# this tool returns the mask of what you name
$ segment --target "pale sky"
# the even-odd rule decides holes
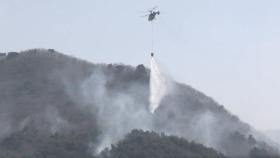
[[[280,0],[168,0],[78,0],[0,0],[0,52],[17,51],[33,48],[53,48],[63,53],[97,63],[121,63],[133,65],[144,64],[149,67],[149,54],[151,50],[151,24],[141,17],[148,8],[158,5],[161,14],[155,24],[155,51],[157,58],[174,79],[192,86],[210,96],[223,105],[231,112],[237,115],[244,121],[261,130],[269,130],[280,129],[280,75],[279,71],[280,63]]]

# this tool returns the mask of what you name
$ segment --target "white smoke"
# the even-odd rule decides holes
[[[106,148],[110,148],[111,144],[115,144],[125,136],[129,132],[134,129],[144,129],[146,130],[151,129],[152,117],[143,104],[135,101],[136,95],[137,97],[139,89],[142,93],[142,85],[132,85],[127,87],[126,90],[134,93],[127,93],[122,90],[116,88],[114,91],[112,89],[108,89],[108,83],[115,77],[110,75],[106,75],[104,71],[100,70],[95,70],[89,78],[85,80],[81,86],[81,89],[84,101],[86,101],[89,106],[88,110],[91,110],[97,118],[97,125],[101,133],[98,138],[98,141],[95,147],[94,154],[98,154]]]
[[[158,65],[153,56],[152,55],[150,62],[151,67],[150,78],[150,99],[149,97],[150,104],[149,109],[151,113],[154,113],[155,111],[159,106],[162,98],[166,95],[167,91],[167,82],[166,78],[162,72],[161,71]]]

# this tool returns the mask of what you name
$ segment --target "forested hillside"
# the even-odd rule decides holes
[[[171,81],[172,88],[153,116],[148,109],[149,87],[149,70],[142,65],[135,67],[118,64],[94,64],[61,54],[51,49],[33,49],[18,53],[12,52],[1,56],[0,63],[0,157],[53,157],[69,157],[97,157],[100,152],[110,157],[119,157],[111,153],[123,154],[129,156],[146,153],[152,154],[152,150],[146,150],[144,146],[150,146],[152,149],[160,143],[165,151],[158,151],[165,153],[170,151],[178,153],[178,158],[191,153],[201,157],[204,154],[192,149],[191,141],[196,142],[194,146],[210,154],[221,156],[218,152],[229,157],[247,157],[261,155],[267,157],[277,155],[277,150],[272,146],[247,124],[242,122],[211,98],[187,85]],[[155,133],[134,131],[126,137],[125,136],[134,129],[141,129],[180,137],[161,136]],[[127,143],[135,145],[132,151],[126,151]],[[133,144],[135,139],[144,140],[143,144]],[[116,145],[110,150],[106,149],[112,144]],[[154,144],[149,144],[150,139],[155,140]],[[198,144],[202,144],[213,149],[207,148]],[[184,144],[179,148],[177,143]]]
[[[149,157],[158,158],[188,158],[186,157],[193,158],[205,158],[203,157],[212,158],[226,158],[223,155],[210,148],[207,148],[200,144],[193,142],[189,142],[181,138],[173,136],[166,136],[164,133],[158,134],[154,132],[144,132],[140,130],[134,130],[124,138],[126,139],[120,141],[117,145],[112,145],[112,150],[105,150],[101,153],[101,157],[108,158],[125,158],[123,157],[132,158],[151,158]]]

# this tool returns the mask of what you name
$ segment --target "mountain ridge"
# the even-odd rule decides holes
[[[150,130],[174,135],[212,147],[228,156],[235,157],[248,156],[253,148],[263,148],[274,153],[274,149],[257,137],[257,135],[249,125],[240,121],[237,117],[233,115],[211,98],[187,85],[173,81],[173,91],[163,99],[161,105],[153,116],[147,110],[149,91],[149,70],[142,65],[135,67],[117,64],[93,64],[89,62],[61,54],[51,49],[32,49],[18,53],[8,53],[4,59],[0,61],[0,87],[2,90],[0,93],[0,100],[1,120],[8,120],[6,121],[0,121],[0,127],[3,127],[0,133],[0,139],[6,139],[10,135],[29,128],[35,129],[41,136],[48,135],[78,133],[81,129],[89,133],[83,135],[83,140],[90,137],[89,132],[95,137],[85,141],[92,146],[93,150],[99,149],[101,151],[112,144],[114,144],[123,139],[125,135],[132,130],[137,128]]]

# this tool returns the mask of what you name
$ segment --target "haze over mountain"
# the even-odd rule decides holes
[[[279,100],[280,82],[279,63],[280,55],[280,19],[280,1],[276,0],[236,0],[232,1],[218,0],[189,1],[185,0],[166,1],[160,0],[143,0],[139,1],[123,0],[86,0],[82,1],[56,0],[41,1],[35,0],[0,0],[0,15],[1,19],[0,40],[1,45],[0,52],[19,51],[31,48],[53,48],[61,51],[66,54],[93,62],[116,63],[120,62],[135,66],[141,64],[148,65],[148,54],[151,50],[151,27],[145,18],[141,18],[144,11],[157,5],[162,14],[158,18],[155,24],[155,53],[166,66],[176,80],[186,83],[214,98],[243,120],[249,123],[259,130],[267,130],[280,129]]]
[[[276,142],[280,145],[280,130],[273,130],[269,131],[264,131],[264,132],[270,139],[275,141]]]
[[[264,137],[247,124],[239,120],[237,116],[233,115],[211,98],[187,85],[173,81],[171,81],[171,91],[163,99],[159,107],[153,115],[148,110],[149,100],[149,70],[142,65],[135,67],[118,64],[94,64],[61,54],[51,49],[32,49],[20,53],[12,52],[1,57],[0,66],[0,152],[2,157],[23,155],[27,157],[42,157],[52,155],[56,157],[62,157],[69,154],[74,157],[85,157],[100,156],[99,153],[111,153],[118,152],[122,147],[123,139],[133,144],[130,138],[136,136],[140,139],[148,137],[153,138],[158,142],[162,141],[168,144],[166,150],[171,146],[170,151],[180,150],[174,144],[181,142],[185,149],[191,148],[186,140],[202,144],[206,146],[200,148],[199,145],[194,145],[194,149],[199,148],[207,153],[211,151],[215,156],[244,157],[255,157],[259,155],[266,157],[278,155],[277,149]],[[126,135],[135,129],[153,131],[159,133],[165,132],[167,136],[159,136],[143,132],[134,132],[130,135]],[[185,140],[177,141],[179,138],[170,143],[169,135],[174,135]],[[116,148],[109,149],[112,143],[120,145]],[[143,141],[142,144],[134,144],[139,147],[147,142]],[[190,150],[194,155],[199,151]],[[211,147],[217,151],[213,151],[206,147]]]

